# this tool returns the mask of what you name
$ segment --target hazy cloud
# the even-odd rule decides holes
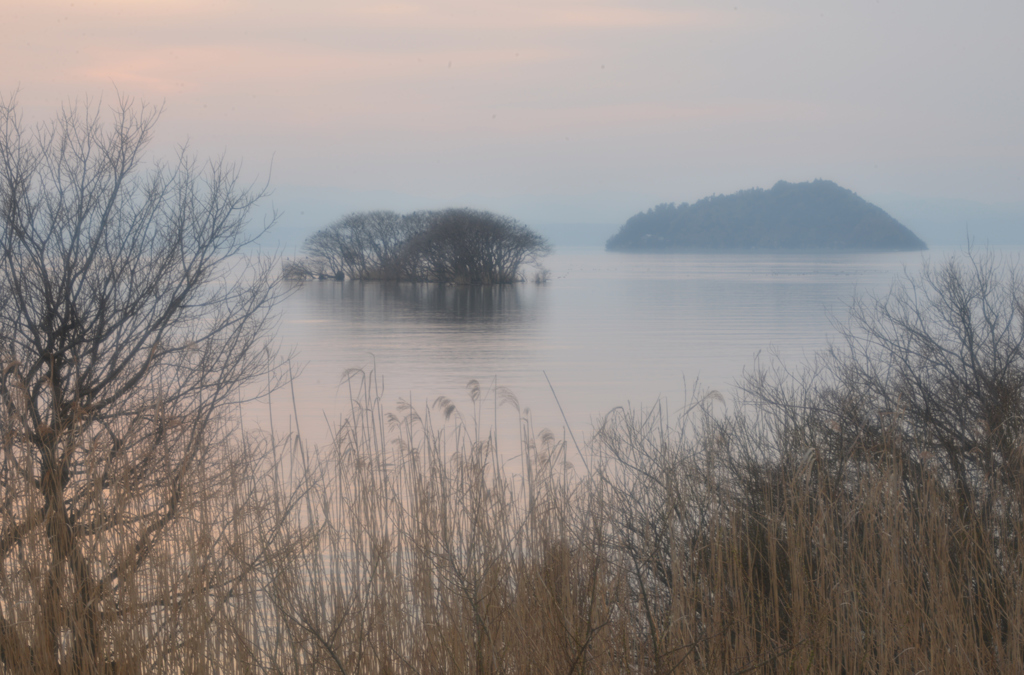
[[[1024,20],[1024,2],[830,3],[779,0],[759,3],[553,0],[522,2],[427,0],[422,2],[179,0],[104,0],[84,2],[20,2],[5,10],[6,38],[0,45],[0,91],[20,90],[19,99],[29,116],[44,117],[69,98],[121,91],[165,106],[159,149],[189,137],[195,150],[245,158],[252,168],[274,164],[274,180],[286,193],[291,187],[447,203],[499,203],[525,218],[615,221],[652,203],[693,199],[784,179],[830,178],[869,197],[872,192],[1001,201],[1020,200],[1024,157],[1024,47],[1017,33]]]

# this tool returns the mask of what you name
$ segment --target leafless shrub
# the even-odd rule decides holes
[[[904,276],[883,296],[857,299],[851,307],[849,323],[838,326],[842,340],[818,356],[815,368],[794,378],[775,364],[775,373],[763,368],[755,371],[744,387],[763,415],[770,416],[783,444],[773,448],[784,457],[813,446],[837,479],[861,464],[899,460],[908,489],[927,467],[941,477],[942,483],[958,494],[963,509],[983,508],[992,481],[1001,481],[1009,492],[1024,500],[1024,457],[1021,450],[1024,430],[1024,282],[1016,265],[1000,263],[993,254],[968,253],[924,268],[920,276]]]

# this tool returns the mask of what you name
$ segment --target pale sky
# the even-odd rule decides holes
[[[201,155],[221,154],[242,161],[248,176],[270,176],[276,205],[284,211],[279,234],[300,238],[349,211],[373,208],[411,209],[466,205],[507,213],[529,224],[572,223],[615,224],[657,203],[686,201],[787,180],[831,179],[868,199],[896,196],[909,199],[953,198],[991,204],[1024,203],[1024,1],[776,1],[422,0],[418,2],[231,0],[0,0],[0,92],[17,94],[27,119],[45,119],[66,100],[115,96],[115,90],[164,107],[154,152],[168,154],[183,140]]]

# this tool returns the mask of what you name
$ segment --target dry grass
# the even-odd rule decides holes
[[[76,604],[74,584],[46,588],[48,547],[33,545],[47,530],[3,534],[20,552],[6,558],[0,585],[2,672],[52,672],[59,661],[66,672],[415,673],[1024,673],[1024,491],[1019,475],[1022,441],[1016,431],[1020,410],[1004,407],[985,418],[1012,420],[998,429],[975,421],[959,431],[945,419],[934,429],[910,410],[879,409],[864,379],[840,358],[798,377],[758,370],[735,402],[701,394],[678,416],[661,409],[613,411],[595,431],[586,449],[589,467],[570,467],[564,442],[534,430],[522,413],[519,455],[497,448],[484,417],[496,398],[518,410],[509,393],[474,390],[475,408],[465,417],[443,398],[427,410],[384,410],[372,376],[353,380],[352,402],[328,448],[309,448],[298,437],[286,441],[239,439],[209,449],[189,476],[176,517],[137,566],[123,568],[108,588],[91,590],[92,605]],[[61,658],[62,635],[46,635],[39,608],[62,608],[62,626],[95,619],[102,627],[97,660]],[[125,494],[115,523],[90,535],[89,565],[125,558],[117,535],[147,503],[145,495]],[[5,494],[5,508],[23,514],[40,507]],[[952,440],[969,434],[973,446],[958,456]]]
[[[909,480],[900,461],[860,462],[839,478],[812,448],[793,461],[760,421],[723,413],[721,404],[705,397],[680,419],[666,419],[660,410],[616,413],[597,431],[591,449],[596,466],[583,475],[566,465],[565,445],[544,434],[534,438],[524,417],[523,449],[514,474],[501,466],[491,438],[482,438],[443,401],[426,413],[407,409],[389,416],[366,391],[338,431],[335,447],[308,460],[301,516],[290,523],[299,548],[273,560],[262,576],[276,652],[264,651],[260,662],[290,672],[638,673],[853,672],[910,673],[1021,672],[1024,667],[1024,566],[1018,549],[1024,530],[1020,496],[993,482],[985,491],[986,509],[966,510],[939,472],[926,470]],[[880,447],[876,451],[898,459],[900,449]]]
[[[311,450],[297,440],[277,446],[248,443],[197,474],[181,517],[164,533],[143,566],[124,572],[98,609],[103,628],[103,667],[71,669],[75,672],[605,673],[878,672],[905,673],[1024,672],[1024,565],[1019,549],[1024,531],[1021,494],[993,481],[980,497],[986,508],[966,509],[939,472],[926,469],[909,479],[899,459],[853,465],[839,480],[812,447],[792,460],[761,422],[721,412],[722,404],[706,398],[676,421],[656,410],[613,413],[593,437],[591,472],[580,474],[566,464],[565,445],[547,434],[533,435],[524,416],[522,455],[504,466],[492,442],[442,400],[430,411],[388,414],[368,387],[356,395],[331,449]],[[26,538],[16,566],[9,561],[0,590],[7,620],[3,633],[5,673],[47,671],[36,646],[48,638],[34,628],[41,594],[69,590],[39,588],[46,562]],[[96,537],[89,558],[100,561],[119,556],[116,537]],[[82,621],[87,609],[70,602],[66,622]],[[898,459],[901,449],[881,446],[875,451]]]

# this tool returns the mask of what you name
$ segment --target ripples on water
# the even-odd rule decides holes
[[[577,438],[587,433],[596,417],[619,405],[650,405],[661,399],[673,410],[683,404],[687,390],[698,377],[702,385],[727,392],[759,352],[774,351],[793,364],[824,346],[832,333],[830,314],[844,318],[846,305],[856,292],[884,292],[900,271],[920,268],[922,253],[848,254],[628,254],[578,249],[557,253],[544,262],[553,274],[546,285],[525,284],[490,288],[448,287],[431,284],[316,281],[299,286],[285,303],[281,335],[283,350],[296,349],[304,371],[295,384],[299,423],[305,436],[321,442],[347,405],[349,389],[341,384],[346,369],[375,367],[391,404],[405,398],[421,408],[440,394],[451,398],[468,412],[471,407],[465,384],[471,379],[510,388],[531,412],[536,427],[549,427],[561,437],[564,423],[543,373],[549,376]],[[284,391],[272,401],[277,431],[294,425],[290,395]],[[500,411],[504,433],[515,435],[515,411]],[[266,404],[251,410],[250,417],[266,427]]]

